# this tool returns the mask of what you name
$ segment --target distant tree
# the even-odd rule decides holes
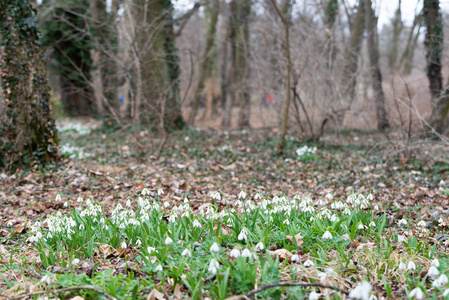
[[[51,112],[49,89],[47,82],[46,69],[41,44],[39,39],[40,35],[35,20],[35,13],[29,2],[25,0],[1,0],[0,5],[0,53],[2,93],[3,97],[0,101],[5,103],[5,116],[0,116],[4,120],[0,125],[0,167],[11,169],[30,166],[36,162],[43,165],[56,162],[60,156],[57,145],[57,135]]]
[[[424,0],[423,5],[423,16],[426,29],[426,34],[424,43],[426,48],[427,70],[427,79],[428,77],[431,96],[432,110],[430,119],[430,123],[438,133],[443,133],[447,128],[447,122],[445,122],[449,109],[449,96],[448,92],[443,92],[442,63],[441,65],[444,45],[443,22],[442,16],[439,4],[439,0]]]
[[[394,71],[396,69],[398,53],[399,41],[400,35],[402,31],[403,27],[402,18],[402,12],[401,8],[402,0],[398,0],[398,6],[395,12],[395,13],[394,17],[392,21],[393,29],[393,33],[391,43],[391,48],[389,56],[389,63],[390,71]]]
[[[378,123],[377,127],[379,130],[383,130],[389,127],[389,123],[386,110],[385,103],[385,97],[382,85],[382,77],[379,60],[379,51],[377,37],[377,23],[372,6],[372,0],[365,0],[365,22],[367,34],[368,44],[368,50],[371,72],[371,76],[374,94],[374,98],[375,104]]]
[[[90,85],[92,61],[91,52],[94,46],[89,30],[88,17],[90,9],[88,0],[57,0],[53,3],[48,2],[48,7],[41,21],[41,25],[43,34],[43,44],[52,50],[52,56],[56,64],[55,69],[58,73],[60,77],[60,82],[61,100],[65,113],[72,116],[81,115],[89,115],[95,112],[92,90]]]

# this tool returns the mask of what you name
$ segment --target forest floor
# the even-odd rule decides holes
[[[208,298],[212,299],[279,298],[316,299],[320,297],[361,299],[449,297],[447,287],[449,220],[449,148],[435,141],[407,141],[403,132],[380,133],[351,131],[325,134],[319,143],[307,142],[289,135],[284,157],[275,155],[278,133],[270,129],[218,131],[213,129],[187,130],[173,134],[160,154],[150,153],[138,161],[133,155],[132,135],[126,132],[101,129],[95,122],[66,121],[59,123],[64,166],[0,175],[0,299],[39,298],[44,299],[82,297],[77,299],[149,299]]]

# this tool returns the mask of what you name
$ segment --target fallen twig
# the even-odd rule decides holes
[[[81,289],[87,290],[91,290],[97,292],[97,293],[102,295],[108,299],[112,300],[116,300],[118,299],[104,292],[98,288],[93,286],[73,286],[75,287],[70,287],[59,289],[47,291],[41,291],[29,293],[18,296],[11,298],[12,300],[19,299],[36,295],[47,294],[57,294],[73,290],[83,290]]]
[[[238,299],[247,299],[252,296],[265,290],[276,287],[295,287],[299,286],[306,287],[315,287],[332,289],[337,291],[346,295],[348,295],[348,292],[337,287],[333,286],[325,285],[318,283],[307,283],[287,282],[279,282],[277,283],[267,284],[260,287],[256,289],[254,289],[243,295],[239,298],[235,298]]]

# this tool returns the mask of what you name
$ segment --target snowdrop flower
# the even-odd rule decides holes
[[[407,225],[407,220],[403,219],[402,219],[398,221],[398,225],[405,225],[403,226]]]
[[[443,293],[443,297],[445,297],[449,295],[449,289],[446,289]]]
[[[357,287],[352,290],[349,294],[349,298],[359,299],[368,300],[372,289],[372,287],[367,281],[363,281],[361,284],[357,285]]]
[[[243,228],[238,236],[238,240],[245,240],[246,242],[247,238],[247,231],[244,229]]]
[[[321,294],[317,293],[314,291],[312,291],[309,295],[308,299],[311,300],[317,300],[319,299]]]
[[[379,211],[379,206],[377,204],[374,206],[374,210]]]
[[[358,226],[358,229],[364,229],[364,226],[361,222]]]
[[[145,196],[146,195],[150,195],[150,194],[147,188],[146,187],[141,191],[141,195]]]
[[[300,259],[299,255],[295,254],[293,256],[292,254],[291,261],[294,262],[299,262],[300,260]]]
[[[264,248],[264,244],[261,242],[260,242],[256,244],[255,249],[258,250],[263,250]]]
[[[432,286],[436,287],[440,287],[444,286],[449,282],[448,278],[445,274],[441,274],[443,275],[440,275],[438,279],[433,282]]]
[[[314,262],[308,259],[308,260],[305,261],[304,264],[305,267],[309,267],[314,266]]]
[[[213,252],[218,252],[220,251],[220,247],[219,246],[215,241],[210,248],[210,251]]]
[[[168,208],[170,204],[168,203],[170,202],[166,201],[164,203],[164,207],[167,208]]]
[[[329,200],[333,200],[333,195],[329,193],[325,196],[325,199],[331,201]]]
[[[141,241],[139,238],[136,242],[136,245],[139,246],[143,243]]]
[[[84,224],[80,224],[79,226],[79,230],[84,230],[85,227]]]
[[[212,199],[219,201],[221,200],[221,194],[218,192],[217,192],[212,195]]]
[[[428,276],[433,277],[439,275],[439,271],[438,270],[435,266],[431,266],[428,271],[427,274]]]
[[[125,241],[124,240],[121,244],[121,248],[123,249],[127,248],[127,245]]]
[[[13,226],[13,221],[11,220],[9,220],[6,225],[9,227]]]
[[[261,199],[261,195],[258,193],[256,193],[256,195],[254,197],[255,200]]]
[[[69,204],[67,200],[65,203],[64,201],[63,207],[66,208],[67,208]]]
[[[242,257],[246,257],[250,258],[252,255],[252,254],[249,249],[246,249],[246,248],[242,251],[241,255]]]
[[[426,222],[423,220],[421,220],[421,221],[417,223],[417,226],[425,227],[426,226]]]
[[[327,231],[323,234],[322,239],[331,239],[333,238],[332,234],[328,231]]]
[[[403,242],[408,243],[408,239],[407,238],[405,235],[398,235],[398,242]]]
[[[158,188],[157,192],[158,196],[160,196],[164,194],[164,191],[162,189]]]
[[[193,227],[201,227],[201,224],[196,218],[193,223]]]
[[[290,223],[288,219],[285,219],[283,222],[283,224],[290,225]]]
[[[148,254],[152,254],[150,253],[155,252],[157,253],[158,251],[153,247],[148,246],[147,249]]]
[[[243,191],[241,191],[238,196],[239,199],[245,199],[246,197],[246,193]]]
[[[165,243],[168,247],[169,244],[173,243],[173,241],[168,235],[167,238],[165,239]]]
[[[211,259],[208,269],[208,271],[214,274],[216,274],[219,267],[219,263],[216,259],[212,258],[214,259]]]
[[[83,201],[83,199],[80,195],[77,200],[78,203],[82,203]]]
[[[79,264],[80,262],[80,260],[76,258],[72,260],[72,266],[75,266]]]
[[[129,198],[126,203],[126,206],[129,207],[131,206],[131,202]]]
[[[376,225],[374,221],[371,221],[369,225],[369,227],[375,227]]]
[[[52,280],[51,276],[47,275],[45,275],[41,278],[40,282],[44,282],[48,284],[49,285],[51,284]]]
[[[56,196],[55,201],[59,202],[60,200],[61,202],[61,195],[58,193]]]
[[[86,201],[86,205],[89,206],[92,204],[91,200],[88,198]]]
[[[414,262],[412,261],[410,261],[407,266],[407,269],[410,271],[412,271],[416,270],[416,266]]]
[[[445,183],[442,179],[439,183],[439,186],[444,186],[445,184]]]
[[[191,257],[192,255],[190,250],[186,248],[186,249],[183,250],[182,255],[183,256],[187,256]]]
[[[417,287],[411,291],[409,295],[410,298],[421,299],[425,298],[424,297],[424,294],[420,287]]]
[[[438,259],[434,259],[433,261],[432,259],[431,266],[434,266],[438,268],[440,265],[440,264]]]
[[[241,256],[239,255],[241,255],[239,250],[237,249],[232,249],[229,255],[231,256],[229,257],[232,257],[237,258]]]
[[[163,271],[163,269],[161,265],[160,264],[156,267],[156,271]]]
[[[398,269],[401,270],[406,270],[406,266],[405,263],[401,262],[400,263]]]

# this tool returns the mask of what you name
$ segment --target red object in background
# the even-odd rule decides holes
[[[268,94],[267,96],[266,94],[264,101],[266,106],[271,106],[274,102],[274,96],[272,94]]]

